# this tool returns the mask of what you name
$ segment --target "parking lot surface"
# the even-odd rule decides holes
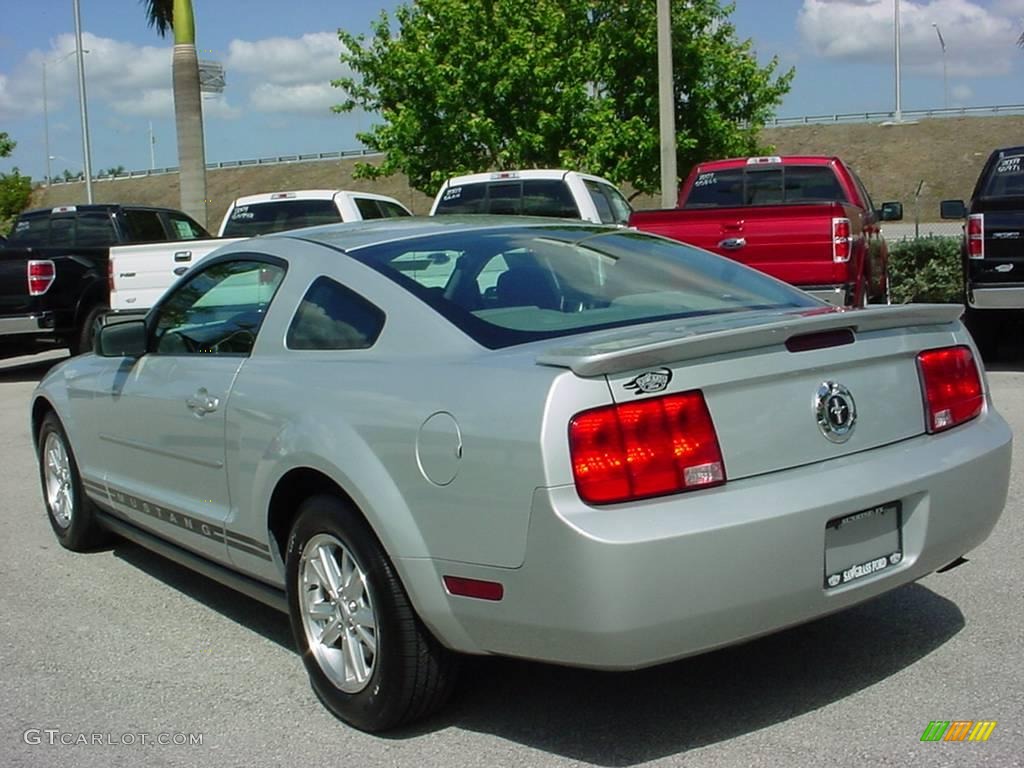
[[[37,381],[60,355],[0,362],[0,442],[3,492],[0,509],[0,766],[217,766],[310,765],[461,767],[598,765],[803,766],[1024,766],[1024,460],[1018,442],[1007,509],[992,536],[962,567],[926,578],[847,612],[722,651],[635,673],[598,673],[503,659],[469,659],[455,701],[438,716],[412,729],[380,737],[360,733],[335,720],[316,700],[294,651],[285,616],[128,543],[81,556],[59,547],[44,515],[28,424],[28,398]],[[994,401],[1019,437],[1024,434],[1024,364],[1017,358],[990,371]],[[921,742],[922,732],[934,720],[989,720],[997,723],[987,743]]]

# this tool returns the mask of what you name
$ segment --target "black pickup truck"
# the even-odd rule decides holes
[[[1004,325],[1011,320],[1024,319],[1024,145],[994,151],[987,161],[975,186],[969,205],[960,200],[946,200],[941,203],[941,216],[945,219],[966,219],[961,249],[965,290],[966,322],[982,352],[990,357],[996,352]]]
[[[96,321],[106,312],[109,305],[109,249],[113,245],[208,238],[206,230],[182,212],[170,209],[123,205],[79,205],[29,211],[20,216],[0,249],[0,357],[28,354],[53,348],[68,347],[74,355],[90,350]]]

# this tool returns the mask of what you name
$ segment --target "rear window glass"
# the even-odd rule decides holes
[[[224,236],[251,236],[339,222],[341,217],[333,200],[282,200],[236,206],[231,212],[223,233]]]
[[[9,236],[9,243],[25,247],[35,247],[48,245],[50,226],[49,214],[19,218]]]
[[[524,215],[580,219],[580,213],[567,184],[561,179],[532,179],[521,181],[507,181],[487,182],[451,187],[444,192],[434,214],[473,213],[487,213],[501,215]]]
[[[671,319],[763,308],[820,306],[817,302],[798,291],[729,260],[677,243],[631,231],[580,227],[567,229],[554,226],[494,231],[449,233],[348,251],[354,258],[376,269],[430,305],[482,345],[495,348],[587,331]]]
[[[1024,155],[1017,154],[1003,157],[996,161],[991,170],[984,189],[983,196],[988,197],[1017,197],[1024,196]]]
[[[832,168],[828,166],[812,166],[786,165],[767,168],[763,167],[731,169],[698,173],[684,206],[688,209],[830,202],[848,202]]]

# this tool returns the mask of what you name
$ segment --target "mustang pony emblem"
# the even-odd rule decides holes
[[[654,371],[649,371],[639,375],[630,381],[624,384],[624,388],[634,391],[637,396],[644,394],[654,393],[662,391],[667,387],[673,376],[672,371],[667,368],[662,368]]]

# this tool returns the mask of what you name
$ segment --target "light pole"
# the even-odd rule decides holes
[[[946,45],[939,26],[936,22],[931,24],[935,28],[940,44],[942,53],[943,79],[944,105],[946,109],[949,109],[948,72],[947,68],[946,49]]]
[[[894,0],[894,36],[895,58],[895,102],[894,123],[902,123],[901,82],[901,49],[900,26],[900,0]]]
[[[92,205],[93,201],[91,161],[91,151],[89,135],[83,50],[82,41],[80,6],[79,0],[73,0],[76,40],[76,56],[78,68],[78,77],[83,147],[83,162],[86,190],[87,203]]]
[[[49,147],[48,116],[47,66],[47,59],[43,57],[42,64],[42,85],[44,116],[44,145],[46,161],[46,181],[48,185],[51,180],[51,170],[50,161],[52,158]],[[60,57],[53,60],[51,64],[57,64],[65,60],[77,52],[73,50]],[[83,53],[90,53],[86,49]]]
[[[675,123],[675,105],[672,54],[672,34],[670,0],[657,0],[657,43],[660,127],[661,193],[663,208],[675,207],[677,200],[677,169]]]

